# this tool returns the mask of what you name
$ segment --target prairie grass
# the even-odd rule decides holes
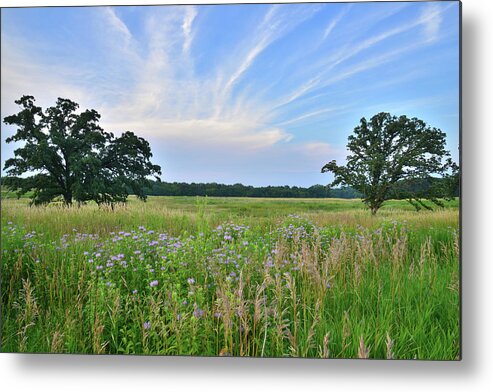
[[[2,200],[2,341],[2,351],[174,355],[202,355],[282,357],[424,359],[456,360],[460,357],[459,300],[459,246],[457,201],[450,202],[445,209],[415,213],[405,202],[392,201],[373,218],[358,200],[202,198],[184,197],[150,197],[147,204],[131,199],[128,205],[106,210],[93,205],[70,208],[56,206],[30,208],[25,199]]]

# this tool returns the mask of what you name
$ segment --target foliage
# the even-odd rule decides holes
[[[199,196],[222,197],[248,197],[271,198],[324,198],[331,197],[354,198],[359,196],[358,192],[353,191],[349,188],[330,190],[326,186],[320,185],[314,185],[307,188],[295,186],[271,186],[257,187],[240,184],[239,183],[231,185],[215,183],[204,183],[152,182],[151,187],[146,191],[149,195],[160,196]]]
[[[397,117],[383,112],[373,116],[368,122],[364,117],[360,121],[360,125],[354,129],[354,134],[349,136],[347,147],[350,152],[345,166],[338,166],[335,160],[328,163],[321,169],[322,173],[331,172],[335,175],[331,186],[343,185],[350,186],[363,194],[363,200],[374,215],[385,201],[394,198],[405,198],[418,209],[423,207],[427,209],[432,208],[422,200],[427,199],[436,204],[441,205],[440,198],[452,197],[458,184],[458,166],[450,159],[450,153],[445,150],[446,136],[440,129],[430,127],[420,119],[403,116]],[[447,179],[444,181],[436,181],[434,175]]]
[[[98,124],[100,116],[95,110],[87,110],[79,114],[75,113],[80,105],[70,100],[59,98],[55,106],[47,108],[44,113],[41,107],[36,106],[34,96],[24,96],[15,102],[23,109],[19,113],[5,117],[4,123],[17,126],[17,130],[14,135],[6,139],[6,143],[15,142],[24,142],[23,146],[15,150],[15,157],[7,160],[5,166],[8,176],[3,183],[12,190],[16,190],[19,196],[33,190],[32,203],[36,205],[48,203],[61,196],[65,204],[70,205],[74,199],[78,203],[94,200],[99,204],[106,203],[125,202],[130,191],[145,200],[144,187],[149,184],[148,176],[160,174],[160,167],[151,163],[152,153],[148,142],[131,132],[125,132],[119,137],[104,131]]]
[[[337,188],[331,188],[321,185],[314,185],[307,188],[295,186],[272,186],[256,187],[239,184],[232,185],[213,183],[197,183],[159,182],[151,181],[151,187],[145,190],[146,194],[156,196],[198,196],[221,197],[246,197],[269,198],[337,198],[350,199],[361,198],[362,194],[354,189],[346,186]],[[425,183],[418,183],[413,185],[414,191],[424,191],[430,186]],[[403,182],[399,182],[399,188],[403,188],[407,185]],[[396,194],[396,199],[403,198],[405,195]],[[454,196],[458,196],[458,189],[453,189]],[[444,179],[435,179],[438,185],[446,185],[444,184],[438,184]]]

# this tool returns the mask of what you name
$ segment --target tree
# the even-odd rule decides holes
[[[4,180],[4,184],[10,189],[16,191],[19,196],[33,190],[32,203],[36,205],[48,203],[61,196],[66,205],[71,205],[74,200],[80,203],[93,200],[99,204],[106,203],[125,202],[130,191],[145,201],[144,187],[150,185],[148,177],[153,176],[158,180],[161,173],[160,167],[149,162],[152,155],[149,143],[131,132],[125,132],[119,137],[104,131],[98,124],[100,116],[95,110],[87,110],[79,114],[75,113],[80,105],[70,100],[59,98],[54,106],[45,110],[35,105],[35,99],[31,96],[24,96],[15,102],[23,109],[18,113],[4,118],[4,124],[17,126],[17,131],[13,136],[6,139],[6,143],[17,142],[24,142],[23,146],[14,150],[14,158],[8,159],[5,164],[5,169],[8,175]]]
[[[386,113],[379,113],[371,118],[369,122],[363,117],[359,125],[354,130],[354,134],[349,136],[347,147],[350,153],[347,157],[346,166],[338,166],[334,159],[322,168],[321,173],[332,172],[335,177],[330,186],[349,186],[363,195],[363,201],[374,215],[386,200],[393,198],[405,198],[418,209],[423,208],[431,209],[430,205],[423,201],[427,199],[437,205],[443,205],[439,198],[449,198],[452,194],[452,184],[457,185],[458,167],[450,158],[450,153],[445,149],[446,135],[439,129],[429,127],[424,121],[404,116],[397,117]]]

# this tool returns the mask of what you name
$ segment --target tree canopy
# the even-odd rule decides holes
[[[363,201],[374,215],[385,201],[392,198],[405,198],[418,209],[423,208],[431,209],[431,205],[423,200],[428,200],[437,205],[442,205],[440,199],[452,197],[458,187],[458,167],[451,159],[450,152],[445,149],[446,134],[439,129],[430,127],[423,120],[401,116],[397,117],[384,112],[374,115],[369,121],[362,117],[359,125],[354,130],[354,134],[349,136],[347,147],[350,153],[345,166],[339,166],[334,159],[322,167],[322,173],[329,172],[334,173],[334,179],[330,186],[349,186],[363,194]]]
[[[48,203],[61,196],[65,204],[70,205],[73,201],[82,202],[93,200],[99,204],[106,203],[125,202],[130,192],[145,200],[144,188],[150,185],[149,177],[153,176],[158,180],[162,169],[149,161],[152,156],[149,142],[131,132],[124,132],[119,138],[99,127],[100,114],[94,110],[86,110],[78,114],[79,105],[71,100],[58,98],[56,105],[43,110],[35,104],[35,98],[31,96],[24,96],[15,102],[22,108],[18,113],[4,118],[4,124],[18,126],[14,135],[6,139],[7,143],[20,142],[24,145],[14,150],[14,158],[8,159],[5,164],[7,175],[3,182],[8,188],[17,192],[18,197],[33,190],[32,203],[36,205]]]

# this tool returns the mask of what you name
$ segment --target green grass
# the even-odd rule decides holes
[[[26,199],[2,199],[2,351],[184,355],[237,355],[279,357],[287,356],[351,358],[459,359],[459,294],[458,202],[453,200],[442,210],[414,212],[406,202],[392,200],[373,218],[359,200],[207,198],[185,197],[151,197],[146,204],[131,198],[128,205],[112,211],[92,205],[69,209],[58,206],[30,208]]]

